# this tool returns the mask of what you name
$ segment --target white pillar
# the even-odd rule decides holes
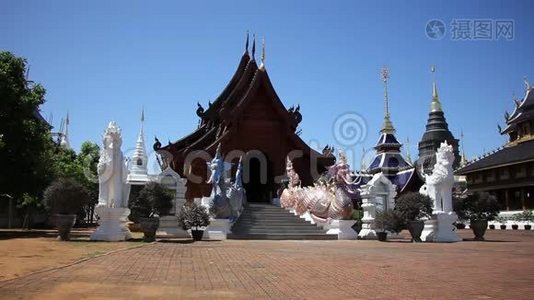
[[[358,235],[362,239],[375,239],[377,238],[373,223],[376,215],[376,206],[374,202],[375,195],[370,190],[368,185],[363,185],[362,189],[360,194],[362,198],[362,204],[361,206],[363,210],[362,224],[362,228]]]

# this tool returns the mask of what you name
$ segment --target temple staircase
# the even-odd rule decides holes
[[[245,206],[244,211],[232,228],[232,233],[228,235],[228,239],[272,240],[333,240],[337,239],[337,235],[327,235],[325,230],[318,227],[291,213],[284,209],[271,204],[250,203]]]

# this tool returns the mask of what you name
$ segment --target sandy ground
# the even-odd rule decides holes
[[[89,240],[89,236],[92,231],[74,231],[71,242],[56,241],[56,232],[51,230],[13,231],[0,230],[0,281],[16,278],[33,272],[47,269],[72,263],[85,258],[95,257],[109,252],[114,250],[137,246],[142,244],[139,239],[143,235],[138,233],[134,233],[135,240],[131,242],[93,242]]]

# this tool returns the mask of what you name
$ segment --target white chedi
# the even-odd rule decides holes
[[[113,120],[106,129],[103,138],[103,146],[97,168],[99,184],[99,193],[98,206],[111,207],[127,207],[129,189],[126,184],[127,170],[123,154],[120,148],[122,144],[121,130]]]

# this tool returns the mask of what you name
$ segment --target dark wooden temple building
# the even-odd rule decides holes
[[[527,83],[527,89],[526,94],[523,100],[514,100],[516,109],[510,114],[505,112],[506,127],[503,129],[499,127],[500,133],[509,135],[509,140],[505,146],[489,154],[485,154],[480,158],[470,162],[455,173],[466,176],[468,190],[473,191],[485,191],[496,195],[500,202],[502,210],[521,210],[534,208],[534,109],[534,88]]]
[[[209,195],[212,187],[206,183],[209,173],[207,164],[220,144],[225,161],[233,164],[231,174],[235,177],[235,168],[240,156],[243,155],[243,180],[249,201],[268,202],[274,197],[282,179],[285,175],[285,164],[287,155],[293,158],[293,166],[300,176],[303,185],[311,185],[318,175],[326,170],[336,160],[330,151],[318,152],[310,148],[299,136],[297,128],[302,119],[299,106],[286,109],[273,87],[264,63],[265,49],[263,44],[260,67],[255,61],[255,40],[252,44],[252,52],[249,56],[247,36],[245,51],[234,74],[228,84],[216,99],[205,108],[198,104],[197,114],[199,118],[199,126],[195,131],[173,143],[163,147],[158,142],[153,146],[161,156],[164,164],[170,167],[183,177],[188,179],[186,197],[190,199]]]

